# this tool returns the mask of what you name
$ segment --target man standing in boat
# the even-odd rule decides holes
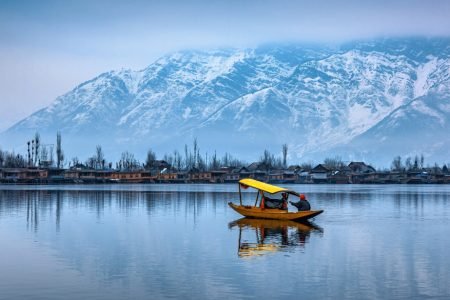
[[[310,204],[307,200],[304,194],[302,194],[299,196],[300,200],[299,202],[294,202],[290,201],[290,203],[298,209],[298,211],[306,211],[311,210],[311,208]]]

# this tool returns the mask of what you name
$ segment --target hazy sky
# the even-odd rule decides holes
[[[0,0],[0,131],[50,103],[58,96],[68,91],[80,83],[108,70],[124,68],[142,69],[164,53],[188,48],[249,47],[266,42],[303,41],[336,42],[354,39],[382,36],[400,36],[407,35],[450,36],[450,1],[439,0],[365,1],[322,1],[318,0],[300,1],[231,0],[163,1],[69,1],[40,1]]]

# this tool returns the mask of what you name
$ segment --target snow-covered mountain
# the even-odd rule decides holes
[[[431,160],[435,158],[449,160],[450,141],[448,137],[450,114],[450,39],[406,38],[355,42],[333,47],[316,45],[268,45],[254,49],[232,49],[213,51],[187,51],[166,55],[141,71],[124,70],[107,72],[78,86],[66,94],[59,97],[48,107],[19,122],[2,134],[2,143],[14,137],[24,143],[36,131],[53,139],[57,130],[61,131],[69,153],[82,156],[93,152],[96,144],[100,144],[113,156],[127,149],[142,155],[150,146],[161,153],[179,149],[196,137],[203,151],[231,152],[248,160],[256,160],[265,148],[280,153],[282,143],[288,143],[290,158],[305,160],[313,159],[321,160],[326,156],[340,155],[344,159],[364,159],[386,165],[395,155],[412,155],[422,153]]]

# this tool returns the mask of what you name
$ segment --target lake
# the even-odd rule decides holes
[[[313,209],[325,209],[324,213],[305,224],[243,219],[226,204],[230,201],[238,202],[237,185],[119,185],[0,186],[0,299],[157,299],[172,298],[195,299],[417,299],[450,299],[450,185],[293,185],[288,187],[307,195]],[[253,203],[255,194],[246,190],[243,197],[247,203]]]

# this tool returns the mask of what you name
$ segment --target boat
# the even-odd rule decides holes
[[[268,219],[283,220],[300,221],[309,219],[321,214],[324,210],[309,210],[294,212],[288,211],[287,202],[291,196],[299,198],[300,194],[292,190],[265,183],[251,178],[245,178],[247,179],[242,179],[238,182],[239,190],[239,198],[240,202],[239,205],[229,202],[228,204],[233,210],[246,217],[251,218]],[[281,208],[268,208],[265,204],[266,199],[269,199],[267,194],[274,195],[279,195],[284,192],[288,197],[285,202],[285,207]],[[243,204],[242,193],[241,189],[246,189],[250,187],[257,191],[255,201],[253,205],[247,205]]]

